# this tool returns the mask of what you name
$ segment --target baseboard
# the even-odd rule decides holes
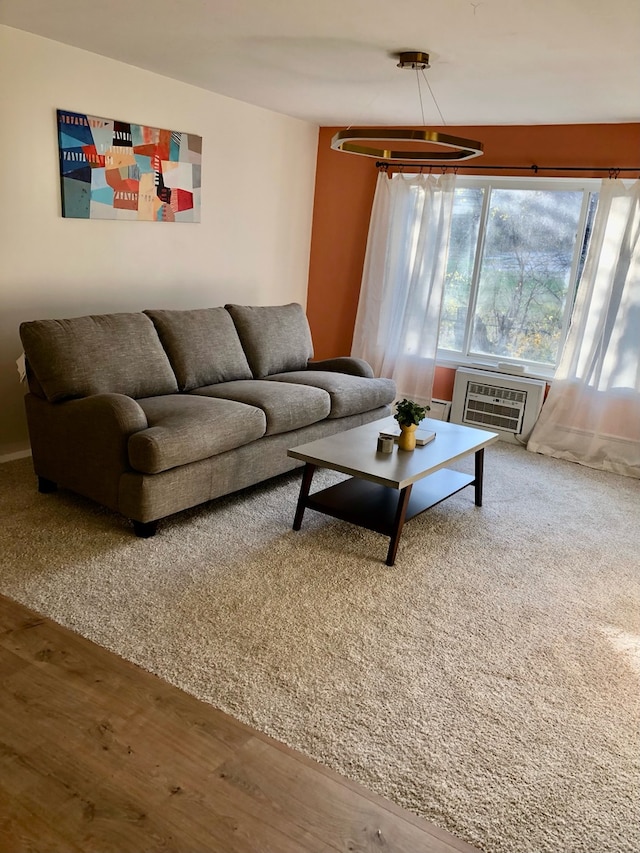
[[[428,418],[444,421],[448,421],[451,407],[451,401],[448,401],[436,399],[432,399],[431,404],[431,409],[428,413]]]
[[[0,455],[0,464],[11,461],[32,456],[30,448],[29,450],[20,451],[3,455]]]

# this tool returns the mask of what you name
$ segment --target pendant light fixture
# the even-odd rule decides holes
[[[483,144],[478,141],[455,136],[430,129],[417,130],[377,127],[348,128],[335,134],[331,142],[331,148],[338,151],[365,156],[387,161],[400,161],[414,163],[442,163],[459,162],[483,155]],[[442,114],[424,73],[425,69],[429,68],[429,54],[421,51],[407,51],[399,54],[397,68],[415,70],[423,124],[425,123],[420,77],[421,72],[443,122]],[[416,143],[429,147],[413,150],[396,146],[412,145]]]

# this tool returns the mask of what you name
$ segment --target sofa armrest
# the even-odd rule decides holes
[[[35,472],[39,476],[91,498],[113,509],[118,509],[118,497],[120,477],[123,472],[130,470],[127,447],[130,435],[148,427],[146,414],[135,400],[122,394],[104,393],[57,403],[50,403],[30,393],[24,397]]]
[[[310,370],[319,370],[333,372],[338,372],[368,378],[373,378],[374,374],[370,365],[364,360],[356,357],[348,356],[344,356],[315,361],[309,361],[307,367]]]
[[[67,401],[59,405],[75,418],[85,420],[88,424],[95,425],[95,418],[100,419],[101,429],[121,435],[125,434],[127,438],[133,433],[148,427],[147,418],[142,408],[136,400],[123,394],[113,393],[100,393],[83,398]]]

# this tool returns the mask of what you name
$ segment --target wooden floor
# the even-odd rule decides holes
[[[405,853],[473,853],[473,848],[303,756],[240,723],[75,634],[0,595],[0,852],[37,851],[41,853],[179,851],[234,853],[331,853],[335,851],[401,851]]]

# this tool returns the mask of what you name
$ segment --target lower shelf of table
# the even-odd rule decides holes
[[[360,526],[388,536],[392,536],[400,492],[396,489],[354,477],[308,496],[305,502],[306,507],[331,516]],[[448,469],[441,469],[413,484],[405,519],[407,521],[475,482],[475,476]]]

